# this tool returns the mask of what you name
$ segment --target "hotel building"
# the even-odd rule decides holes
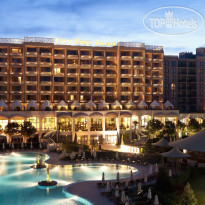
[[[190,53],[185,52],[179,53],[179,57],[177,56],[164,56],[164,101],[169,100],[173,103],[175,107],[179,109],[180,112],[190,113],[191,112],[205,112],[205,94],[204,90],[205,82],[205,48],[196,48],[196,54]]]
[[[106,43],[107,47],[87,45],[87,40],[77,45],[64,45],[56,42],[51,38],[40,38],[26,37],[23,39],[0,39],[0,125],[3,130],[8,122],[17,122],[19,125],[25,121],[30,121],[38,129],[37,136],[38,140],[42,140],[46,137],[52,137],[59,141],[66,137],[71,141],[76,136],[79,143],[84,144],[90,144],[94,140],[100,143],[115,144],[120,133],[132,137],[132,131],[136,128],[133,122],[137,120],[138,124],[137,129],[140,131],[144,129],[150,119],[156,118],[164,122],[168,120],[175,122],[181,118],[178,110],[174,110],[174,105],[168,101],[163,103],[163,77],[164,57],[163,48],[159,46],[148,46],[142,43],[126,42],[121,42],[117,44],[111,43]],[[12,138],[7,137],[7,142],[16,140],[18,141],[23,140],[14,135]],[[182,115],[183,119],[187,122],[187,115]],[[177,104],[173,97],[171,101]],[[178,96],[176,91],[173,96]],[[68,43],[64,39],[62,42]]]

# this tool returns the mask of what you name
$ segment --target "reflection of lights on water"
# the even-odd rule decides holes
[[[102,166],[100,169],[103,171],[107,170],[107,166]]]
[[[18,153],[13,152],[12,151],[11,156],[16,156],[14,157],[20,156],[22,156]]]
[[[46,188],[47,195],[49,195],[49,188]]]

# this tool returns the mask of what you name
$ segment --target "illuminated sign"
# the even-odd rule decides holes
[[[116,46],[116,43],[114,42],[103,42],[99,41],[87,40],[76,39],[72,40],[73,39],[67,39],[55,38],[55,44],[64,45],[77,45],[82,46],[80,45],[85,46],[107,46],[109,47]]]

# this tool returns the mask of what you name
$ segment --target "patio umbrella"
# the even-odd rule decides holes
[[[155,171],[154,169],[155,173],[157,173],[159,172],[158,164],[156,162],[155,167]]]
[[[39,143],[39,148],[42,149],[42,145],[43,144]]]
[[[121,202],[124,203],[125,203],[125,194],[124,189],[121,194]]]
[[[119,158],[119,154],[120,153],[116,152],[116,157],[117,161]]]
[[[145,183],[147,183],[147,175],[145,175],[144,180]]]
[[[119,189],[116,189],[115,192],[115,196],[116,198],[119,197]]]
[[[151,190],[149,187],[147,195],[147,199],[152,199],[152,195]]]
[[[30,148],[33,149],[33,145],[31,141]]]
[[[24,143],[22,141],[21,146],[22,150],[24,147]]]
[[[12,149],[14,149],[14,145],[13,141],[11,145]]]
[[[154,200],[154,205],[159,205],[159,203],[158,196],[156,194]]]
[[[105,180],[104,171],[102,174],[102,182],[104,185]]]
[[[83,151],[83,155],[82,158],[85,159],[85,151]]]
[[[116,190],[119,190],[119,186],[117,184],[116,186]]]
[[[97,156],[97,155],[95,150],[94,149],[93,156],[95,160]]]
[[[5,147],[5,143],[3,143],[2,148],[4,151]]]
[[[129,196],[127,195],[125,199],[127,203],[128,201],[129,203]]]
[[[118,183],[119,181],[119,172],[117,172],[117,176],[116,179]]]
[[[138,183],[138,188],[137,189],[139,194],[142,190],[141,187],[141,183]]]
[[[173,149],[168,152],[162,153],[161,155],[165,157],[176,158],[185,158],[191,156],[188,154],[186,154],[180,151],[179,148],[175,147]]]
[[[169,177],[172,177],[172,171],[173,170],[169,169]]]
[[[133,181],[133,173],[131,169],[130,174],[130,180]]]
[[[166,147],[170,146],[168,145],[169,143],[169,141],[168,141],[164,138],[162,138],[162,139],[155,143],[152,143],[153,146],[157,146]]]
[[[149,170],[149,175],[152,175],[153,173],[153,167],[154,166],[150,165]]]
[[[107,182],[106,191],[106,192],[110,192],[110,182]]]
[[[125,204],[126,205],[130,205],[130,204],[127,200]]]

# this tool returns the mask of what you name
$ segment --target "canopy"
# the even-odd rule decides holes
[[[116,107],[120,107],[120,109],[122,109],[122,105],[119,103],[120,102],[116,100],[111,106],[114,110]]]
[[[41,108],[42,106],[42,110],[45,110],[46,108],[47,107],[52,108],[52,104],[47,100],[42,104]]]
[[[127,104],[126,102],[126,105],[125,105],[128,109],[132,107],[136,108],[136,106],[130,99]]]
[[[86,109],[90,109],[88,108],[93,107],[95,109],[96,109],[96,105],[91,99],[86,105]]]
[[[110,109],[109,108],[109,104],[107,103],[103,100],[102,102],[101,100],[101,102],[98,107],[99,107],[100,110],[104,108]]]
[[[174,105],[168,100],[164,103],[163,107],[164,105],[164,109],[167,109],[165,110],[172,108],[170,109],[174,109]]]
[[[189,157],[189,155],[182,152],[176,147],[173,148],[173,149],[168,152],[167,152],[160,154],[164,156],[164,157],[177,158],[184,158]]]
[[[65,104],[65,101],[62,100],[56,105],[59,110],[61,107],[65,107],[67,109],[68,106],[66,102]]]
[[[23,107],[21,103],[20,104],[19,100],[16,100],[12,105],[11,107],[13,111],[16,107],[20,107],[21,111],[22,110],[22,106]]]
[[[8,109],[8,105],[2,100],[0,100],[0,107],[4,107],[7,111]]]
[[[155,108],[160,107],[160,105],[155,99],[150,105],[150,107],[153,109],[157,109]]]
[[[79,102],[75,100],[71,105],[71,108],[72,110],[76,107],[81,109],[82,107]]]
[[[162,139],[155,143],[152,143],[152,145],[156,146],[160,146],[165,147],[169,146],[168,143],[169,145],[169,141],[168,141],[164,138],[162,138]]]
[[[139,108],[142,109],[145,107],[147,108],[149,106],[142,100],[138,105]]]
[[[35,107],[36,111],[38,107],[36,103],[32,100],[28,103],[27,108],[27,110],[30,110],[31,107]]]
[[[201,152],[205,152],[205,130],[203,130],[199,132],[198,133],[184,139],[175,141],[174,142],[170,142],[169,145],[173,147],[177,147],[181,149],[185,149],[190,151]]]
[[[102,119],[103,115],[103,114],[98,112],[94,112],[92,113],[88,116],[93,117],[97,118],[95,117],[101,117]]]

